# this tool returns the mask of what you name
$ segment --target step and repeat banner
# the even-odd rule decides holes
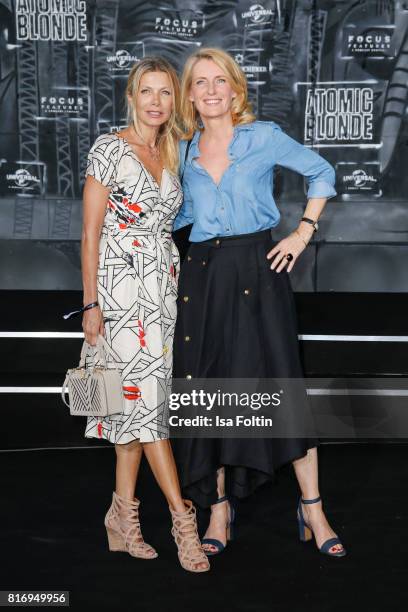
[[[171,61],[180,72],[187,56],[200,46],[219,46],[231,53],[246,74],[253,108],[259,119],[277,121],[285,131],[329,160],[336,169],[338,197],[329,203],[348,219],[358,208],[368,224],[381,212],[385,229],[399,232],[398,245],[408,243],[407,225],[401,226],[408,197],[407,95],[408,91],[408,2],[381,0],[264,0],[261,4],[250,0],[188,0],[156,3],[143,0],[0,0],[0,255],[1,259],[0,288],[80,288],[79,247],[81,220],[81,198],[87,154],[96,136],[125,126],[124,88],[130,67],[146,55],[161,55]],[[282,212],[305,204],[305,185],[301,176],[283,169],[277,173],[276,193]],[[384,242],[384,237],[374,233],[368,243]],[[396,213],[384,218],[385,206]],[[349,240],[344,234],[336,239]]]

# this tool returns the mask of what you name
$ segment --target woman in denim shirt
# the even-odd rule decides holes
[[[319,218],[327,199],[336,195],[334,169],[323,158],[286,135],[276,123],[256,121],[249,107],[245,76],[234,60],[221,49],[200,49],[187,60],[182,79],[182,113],[186,131],[186,141],[181,144],[180,156],[183,179],[184,202],[175,222],[174,231],[192,223],[190,237],[191,245],[181,271],[179,283],[179,307],[174,346],[174,376],[178,378],[302,378],[294,302],[288,274],[311,238],[315,228],[312,224]],[[319,494],[318,477],[317,440],[313,438],[223,439],[196,438],[173,440],[183,489],[199,506],[211,508],[211,519],[202,543],[207,555],[213,555],[222,551],[231,535],[235,513],[230,498],[248,496],[258,486],[271,479],[280,466],[292,461],[302,494],[297,509],[300,539],[309,541],[313,534],[320,552],[333,556],[344,556],[345,550],[326,519]],[[276,164],[292,169],[305,176],[308,182],[308,202],[304,214],[305,218],[289,236],[275,244],[270,230],[278,225],[280,216],[272,195],[273,168]]]

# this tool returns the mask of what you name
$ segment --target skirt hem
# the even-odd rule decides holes
[[[203,471],[189,472],[188,484],[180,475],[180,482],[182,490],[187,493],[200,508],[207,508],[216,502],[217,498],[216,489],[212,488],[211,492],[203,488],[206,479],[213,479],[216,472],[220,467],[225,467],[225,487],[227,496],[242,499],[250,496],[254,491],[268,482],[275,481],[277,473],[284,466],[296,460],[306,456],[309,449],[319,446],[318,440],[306,441],[304,452],[295,452],[290,456],[270,467],[266,466],[243,465],[220,458],[220,463],[216,465],[215,463],[206,465],[205,474]],[[241,471],[240,477],[240,482],[233,476],[237,469]],[[250,472],[252,478],[247,478]]]

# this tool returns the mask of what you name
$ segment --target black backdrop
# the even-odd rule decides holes
[[[79,253],[81,218],[81,194],[87,153],[96,135],[124,126],[124,89],[130,66],[145,55],[157,54],[168,58],[180,70],[187,55],[200,45],[217,45],[231,52],[246,73],[253,107],[260,119],[272,119],[296,139],[320,152],[335,166],[337,198],[329,201],[315,243],[307,250],[291,277],[296,291],[407,291],[408,225],[407,221],[408,171],[407,87],[408,81],[408,2],[381,0],[264,0],[261,4],[250,0],[147,2],[140,0],[83,1],[79,0],[0,0],[0,132],[0,289],[77,289],[81,288]],[[275,192],[283,217],[278,236],[293,228],[305,204],[305,185],[300,175],[284,170],[277,172]]]

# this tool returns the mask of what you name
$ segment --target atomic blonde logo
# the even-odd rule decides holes
[[[16,32],[17,40],[44,41],[87,41],[86,24],[86,2],[82,0],[16,0]]]
[[[336,141],[340,143],[347,141],[371,141],[373,137],[373,105],[374,93],[372,88],[366,87],[333,87],[327,88],[308,89],[306,99],[305,122],[305,142],[314,141]]]

